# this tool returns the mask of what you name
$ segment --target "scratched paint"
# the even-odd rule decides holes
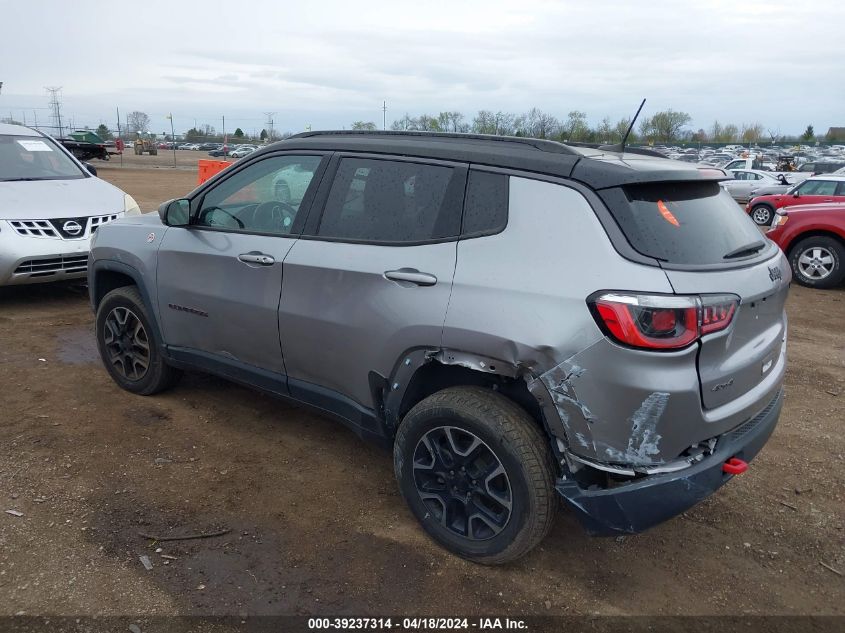
[[[575,364],[564,361],[539,377],[549,391],[555,403],[556,409],[565,425],[570,419],[569,411],[570,407],[575,407],[587,422],[593,422],[596,418],[586,405],[578,399],[575,389],[571,379],[581,377],[587,370]],[[590,444],[581,444],[588,448]]]
[[[613,460],[638,465],[662,463],[663,459],[655,460],[651,457],[660,453],[659,444],[662,437],[657,431],[657,427],[667,406],[670,394],[663,392],[654,392],[647,397],[628,420],[631,424],[631,432],[625,452],[610,448],[605,449],[607,456]]]

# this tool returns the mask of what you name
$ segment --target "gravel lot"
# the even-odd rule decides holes
[[[91,311],[84,287],[67,284],[0,289],[0,614],[352,614],[845,614],[845,347],[845,289],[817,292],[794,286],[788,303],[790,333],[786,404],[777,431],[747,473],[686,514],[641,535],[617,539],[588,538],[567,510],[561,512],[550,537],[526,559],[504,568],[483,568],[450,556],[425,537],[397,494],[390,455],[362,442],[333,420],[215,378],[192,373],[174,390],[149,399],[132,395],[114,385],[100,364],[93,339]],[[205,155],[182,151],[175,169],[170,152],[97,164],[101,176],[130,192],[146,212],[196,185],[195,161]],[[224,530],[231,530],[218,538],[155,544],[137,533],[162,535]],[[146,570],[140,557],[148,556],[153,568]]]

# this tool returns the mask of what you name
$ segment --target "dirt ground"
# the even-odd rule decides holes
[[[563,508],[548,539],[525,559],[503,568],[484,568],[450,556],[427,539],[397,494],[390,455],[362,442],[337,423],[312,412],[208,376],[190,373],[176,389],[150,399],[132,395],[116,387],[99,363],[92,332],[92,314],[84,288],[72,285],[44,285],[0,290],[0,614],[226,614],[238,616],[264,614],[637,614],[845,614],[845,334],[845,289],[817,292],[794,286],[788,304],[790,332],[786,403],[778,429],[748,471],[688,513],[638,536],[614,539],[590,538]],[[127,157],[123,163],[96,163],[102,177],[124,188],[149,212],[161,201],[187,193],[197,182],[189,163],[204,156],[186,152],[184,168],[167,168],[165,152],[157,157]],[[138,534],[169,535],[230,529],[217,538],[156,543]],[[153,568],[146,570],[140,557],[148,556]]]

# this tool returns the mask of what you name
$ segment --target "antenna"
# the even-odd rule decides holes
[[[623,137],[620,143],[612,145],[601,145],[598,149],[623,153],[625,149],[626,142],[647,99],[644,98],[631,121],[626,132]]]

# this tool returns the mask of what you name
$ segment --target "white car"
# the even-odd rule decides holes
[[[236,158],[242,158],[257,150],[254,146],[245,145],[237,148],[229,153],[230,156]]]
[[[140,210],[133,197],[95,176],[96,170],[79,162],[63,147],[48,136],[24,126],[0,124],[0,286],[54,281],[86,277],[91,237],[97,228],[126,215],[140,215]]]
[[[772,186],[782,184],[776,173],[752,169],[729,169],[728,172],[734,174],[734,179],[720,182],[720,184],[737,202],[742,204],[747,203],[750,199],[752,190],[756,190],[765,186]]]

